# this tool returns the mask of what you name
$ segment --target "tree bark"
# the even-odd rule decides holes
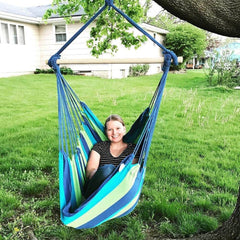
[[[183,20],[185,20],[192,24],[196,26],[214,33],[231,37],[240,37],[240,0],[176,0],[172,1],[166,0],[155,0],[155,2],[174,15]]]

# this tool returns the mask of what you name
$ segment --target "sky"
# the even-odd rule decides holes
[[[52,0],[7,0],[7,3],[12,5],[25,7],[32,6],[36,6],[50,4],[52,3]],[[4,0],[0,0],[1,2],[5,2]]]

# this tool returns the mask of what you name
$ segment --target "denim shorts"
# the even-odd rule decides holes
[[[110,164],[105,164],[107,165],[100,166],[96,172],[90,180],[87,180],[87,181],[84,188],[84,197],[87,198],[96,190],[97,190],[107,177],[114,171],[116,167],[114,165]]]

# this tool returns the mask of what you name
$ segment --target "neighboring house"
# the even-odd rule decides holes
[[[240,42],[231,42],[233,43],[229,43],[223,46],[216,49],[216,51],[221,55],[219,56],[226,54],[229,56],[231,60],[233,60],[238,59],[236,60],[240,61]]]
[[[85,13],[82,10],[73,16],[75,23],[66,25],[64,19],[56,16],[49,19],[47,24],[41,19],[47,9],[51,7],[50,5],[27,8],[23,8],[10,5],[0,2],[0,50],[1,54],[0,61],[0,77],[3,77],[33,73],[37,67],[41,69],[48,68],[46,62],[50,56],[57,52],[62,45],[83,25],[79,22],[80,16]],[[111,78],[116,78],[127,77],[129,73],[129,67],[133,64],[79,64],[78,59],[88,59],[93,58],[90,53],[90,49],[86,46],[86,42],[89,38],[89,33],[91,28],[91,24],[62,54],[61,59],[69,61],[63,65],[69,67],[80,74],[86,74]],[[119,51],[113,56],[110,54],[104,54],[99,60],[107,58],[118,59],[130,59],[158,58],[162,57],[162,50],[155,44],[149,40],[136,50],[132,48],[129,50],[119,45]],[[153,36],[158,42],[162,43],[168,31],[146,24],[140,25]],[[150,68],[148,74],[156,73],[161,71],[161,63],[150,64]],[[139,32],[133,28],[131,31]]]
[[[203,56],[201,57],[195,56],[190,60],[186,63],[186,68],[195,69],[204,67],[205,68],[209,68],[209,63],[208,65],[209,60],[212,61],[217,57],[218,58],[220,58],[225,55],[226,57],[227,55],[230,59],[231,60],[237,60],[237,64],[238,63],[240,62],[240,40],[238,43],[236,39],[235,41],[237,42],[231,42],[225,45],[221,44],[223,46],[211,49],[211,51],[205,50]],[[219,56],[215,56],[218,52]]]

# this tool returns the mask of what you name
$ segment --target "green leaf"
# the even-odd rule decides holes
[[[96,19],[95,23],[95,27],[92,27],[90,34],[90,40],[87,41],[87,46],[92,49],[91,54],[97,57],[102,54],[108,50],[113,54],[118,51],[118,47],[111,42],[116,39],[121,38],[122,45],[128,48],[132,46],[136,47],[140,46],[142,42],[146,41],[147,39],[141,36],[134,36],[128,32],[132,26],[121,16],[114,10],[110,9],[111,10],[106,10]],[[101,0],[53,0],[52,5],[52,9],[47,10],[44,16],[44,19],[48,19],[53,14],[58,14],[63,17],[68,24],[72,21],[71,14],[76,12],[82,7],[85,13],[81,18],[81,22],[85,23],[87,21],[97,12],[99,8],[103,6],[103,1]],[[118,7],[136,22],[140,22],[143,17],[143,10],[138,0],[118,0],[113,3]]]

